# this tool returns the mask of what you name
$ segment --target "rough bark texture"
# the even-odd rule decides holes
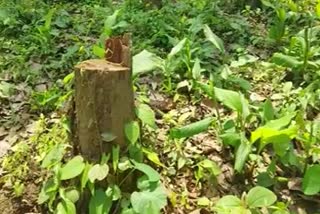
[[[133,119],[133,94],[131,82],[131,58],[129,50],[129,38],[117,38],[107,40],[106,45],[108,49],[106,53],[106,60],[100,59],[87,60],[76,66],[75,73],[75,100],[76,122],[75,130],[76,140],[81,153],[90,160],[98,160],[103,152],[110,153],[113,144],[119,144],[121,147],[125,145],[124,125],[128,122]],[[112,142],[105,142],[102,136],[104,134],[117,136]]]

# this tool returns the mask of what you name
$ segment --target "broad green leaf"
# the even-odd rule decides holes
[[[227,132],[225,133],[221,135],[220,134],[220,138],[221,138],[224,145],[228,145],[233,147],[236,148],[240,145],[241,141],[241,137],[239,133],[233,132]]]
[[[220,199],[219,200],[216,205],[217,206],[225,207],[228,208],[232,208],[237,207],[242,205],[242,204],[241,200],[237,197],[232,195],[228,195],[226,196],[225,196]]]
[[[225,51],[223,42],[217,35],[213,33],[208,25],[204,25],[204,33],[206,37],[206,39],[212,43],[215,47],[216,48],[221,52],[224,53]]]
[[[143,123],[148,125],[153,128],[156,128],[155,119],[155,114],[152,109],[148,105],[144,104],[141,104],[137,106],[136,110],[136,114],[137,116]]]
[[[263,118],[265,122],[266,122],[270,121],[274,119],[274,110],[272,104],[272,102],[268,99],[267,99],[264,104],[263,107]]]
[[[105,214],[109,213],[109,211],[112,205],[112,197],[107,197],[106,192],[101,189],[99,189],[95,191],[93,196],[91,198],[89,204],[89,214]]]
[[[183,138],[190,137],[205,131],[208,130],[209,127],[213,120],[213,117],[209,117],[207,118],[197,122],[178,128],[174,128],[170,130],[170,136],[173,138]]]
[[[302,181],[302,188],[305,195],[313,195],[317,194],[320,190],[320,166],[318,163],[317,165],[309,166],[306,171]]]
[[[302,66],[303,64],[303,62],[292,56],[287,55],[280,53],[275,53],[273,56],[271,61],[276,64],[280,66],[291,68],[298,68]]]
[[[119,15],[120,10],[116,10],[112,15],[108,16],[104,22],[104,24],[103,33],[105,37],[109,37],[111,35],[112,31],[112,27],[116,24],[118,15]]]
[[[296,115],[297,114],[289,114],[287,115],[282,117],[278,119],[269,121],[265,126],[265,127],[270,128],[272,128],[278,130],[283,128],[289,125],[292,120]]]
[[[140,128],[138,123],[139,122],[133,121],[130,122],[125,125],[125,134],[127,138],[130,142],[130,143],[135,144],[139,138],[140,134]]]
[[[196,58],[195,63],[194,61],[194,65],[192,69],[192,75],[193,79],[198,80],[201,78],[201,74],[202,70],[200,65],[200,61],[199,58]]]
[[[243,95],[237,92],[220,88],[214,87],[214,94],[217,99],[225,105],[231,109],[238,112],[243,118],[244,120],[249,114],[249,106],[248,102],[244,97]]]
[[[181,51],[184,47],[187,41],[187,38],[185,38],[181,40],[177,45],[172,48],[170,53],[168,55],[169,60],[171,58]]]
[[[83,158],[80,156],[75,156],[75,157],[66,163],[60,170],[60,179],[62,180],[66,180],[74,178],[81,174],[85,167],[85,163],[83,162]]]
[[[209,206],[211,202],[207,197],[200,197],[202,198],[197,199],[197,205],[200,206]]]
[[[100,45],[94,45],[93,48],[93,54],[98,57],[102,59],[105,57],[105,50],[104,48],[99,46]]]
[[[68,214],[68,212],[66,206],[62,203],[64,202],[59,202],[57,206],[56,211],[55,213],[58,214]]]
[[[276,202],[277,198],[277,196],[271,191],[270,190],[263,187],[258,186],[253,188],[248,192],[248,193],[246,198],[248,206],[251,208],[257,208],[266,207],[270,206]]]
[[[159,57],[152,53],[147,51],[148,50],[143,50],[143,51],[134,56],[133,57],[132,73],[133,77],[134,77],[140,74],[152,71],[159,67],[162,63],[163,60]]]
[[[252,146],[244,136],[243,136],[241,140],[241,143],[239,147],[236,152],[235,159],[235,165],[234,167],[237,172],[242,172],[242,170],[247,159],[249,154],[251,153],[252,147]]]
[[[292,119],[295,115],[296,114],[290,114],[292,115],[288,115],[276,120],[272,120],[270,121],[265,125],[261,127],[260,127],[251,133],[250,141],[253,145],[257,140],[261,139],[261,141],[264,145],[265,147],[266,143],[272,143],[272,141],[277,141],[276,137],[282,135],[286,135],[291,139],[293,139],[296,135],[298,131],[296,126],[292,126],[286,129],[280,130],[281,129],[289,125]]]
[[[279,130],[289,125],[293,117],[295,117],[295,114],[290,114],[281,118],[274,120],[269,121],[266,125],[263,126],[258,128],[254,131],[251,134],[250,141],[251,143],[255,143],[258,139],[262,138],[265,140],[271,137],[278,135],[284,134],[288,131],[289,134],[290,130],[285,130],[281,132]]]
[[[203,168],[209,171],[211,175],[216,176],[220,174],[221,174],[221,170],[219,166],[216,163],[211,160],[207,159],[206,159],[202,161],[197,164],[198,166]]]
[[[106,178],[109,172],[109,166],[106,164],[101,164],[103,165],[97,164],[96,164],[89,170],[88,175],[89,180],[93,183],[95,182],[95,180],[101,181]]]
[[[259,186],[268,187],[269,187],[275,184],[275,179],[270,175],[271,174],[267,172],[264,172],[260,173],[257,177],[257,183]]]
[[[152,182],[156,182],[160,180],[160,174],[158,172],[148,165],[143,163],[139,163],[133,160],[131,160],[134,165],[134,168],[142,172],[146,175],[148,176],[149,180],[150,181]]]
[[[80,194],[79,191],[78,191],[75,189],[69,189],[71,190],[67,190],[65,193],[66,198],[72,202],[72,203],[76,203],[79,199],[80,198]]]
[[[57,144],[57,145],[53,147],[50,151],[45,157],[42,162],[41,167],[45,168],[49,168],[54,165],[60,162],[62,159],[64,155],[65,149],[65,145],[63,144]]]
[[[214,93],[217,99],[225,105],[231,109],[238,112],[242,112],[242,107],[240,94],[234,91],[214,87]]]
[[[161,162],[159,158],[157,153],[150,151],[144,148],[142,148],[143,153],[146,154],[147,158],[152,162],[159,166],[165,167]]]
[[[159,185],[157,188],[152,191],[148,190],[140,192],[134,192],[132,193],[130,198],[131,204],[135,212],[139,213],[140,214],[159,214],[161,209],[165,207],[167,204],[167,196],[165,191],[163,187]]]

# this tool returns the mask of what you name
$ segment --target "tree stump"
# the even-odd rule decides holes
[[[102,153],[111,153],[112,145],[117,144],[122,147],[126,144],[125,141],[124,127],[126,123],[132,120],[134,116],[133,109],[134,101],[131,78],[131,67],[130,42],[129,36],[125,36],[108,39],[106,42],[106,59],[93,59],[82,62],[76,66],[75,73],[75,111],[74,138],[79,148],[82,155],[89,160],[99,160]],[[110,139],[106,140],[107,135]]]

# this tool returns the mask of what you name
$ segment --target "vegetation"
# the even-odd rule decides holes
[[[68,214],[81,213],[98,214],[111,213],[134,214],[179,213],[271,213],[275,214],[298,213],[320,213],[320,82],[320,0],[263,0],[259,1],[209,0],[166,0],[161,1],[135,0],[112,1],[92,0],[65,1],[19,0],[12,1],[0,0],[0,167],[0,208],[8,213],[51,213]],[[124,127],[128,145],[126,153],[120,152],[119,146],[114,145],[110,154],[103,154],[99,163],[90,163],[80,155],[74,155],[73,148],[70,138],[70,119],[68,113],[73,93],[73,69],[76,64],[86,59],[104,58],[104,39],[128,32],[132,33],[133,49],[133,80],[136,102],[136,120],[129,123]],[[105,142],[112,141],[113,136],[102,136]],[[129,185],[132,177],[137,178],[134,187]],[[88,202],[88,211],[84,206]]]

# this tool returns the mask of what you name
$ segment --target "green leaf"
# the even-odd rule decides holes
[[[288,130],[278,131],[281,129],[287,126],[291,123],[292,118],[295,117],[295,114],[291,114],[287,115],[278,119],[269,121],[267,124],[263,126],[258,128],[254,131],[251,134],[250,141],[252,144],[255,143],[258,139],[262,138],[262,140],[267,140],[267,139],[277,135],[286,134],[286,133],[289,134],[291,129],[290,130],[286,129]],[[292,136],[293,137],[291,133],[290,136]]]
[[[68,214],[68,212],[67,208],[63,202],[59,202],[57,206],[56,212],[54,213],[59,214]]]
[[[309,166],[306,171],[302,181],[302,188],[305,195],[313,195],[317,194],[320,190],[320,166],[318,163],[317,165]]]
[[[241,143],[238,149],[237,150],[235,157],[235,165],[234,167],[237,172],[242,172],[242,170],[247,159],[249,154],[251,153],[252,147],[251,145],[245,137],[242,137],[241,139]]]
[[[127,138],[130,142],[130,143],[135,144],[139,138],[140,134],[140,128],[138,123],[139,122],[133,121],[130,122],[125,125],[125,134]]]
[[[106,192],[101,189],[99,189],[95,191],[93,196],[91,198],[89,204],[89,214],[105,214],[109,213],[110,209],[112,205],[112,197],[107,197]]]
[[[239,57],[237,61],[232,61],[230,67],[234,67],[235,68],[240,67],[246,65],[250,63],[256,62],[258,59],[257,57],[250,55],[243,55]]]
[[[213,99],[215,98],[214,95],[214,89],[213,85],[209,83],[210,84],[206,84],[201,82],[197,82],[197,86],[207,95],[211,98]]]
[[[114,133],[108,132],[104,132],[106,133],[102,133],[101,136],[103,141],[108,143],[109,142],[115,141],[114,140],[118,137],[113,134]]]
[[[50,151],[45,157],[42,162],[41,167],[45,168],[49,168],[58,163],[62,160],[65,150],[65,145],[63,144],[57,144],[57,145],[53,147]]]
[[[131,195],[130,200],[134,211],[140,214],[159,214],[161,209],[165,207],[167,204],[167,196],[165,191],[163,187],[159,185],[156,189],[139,192],[133,192]]]
[[[185,38],[181,40],[176,46],[172,48],[170,54],[169,52],[168,57],[169,59],[176,55],[176,54],[180,52],[185,45],[187,41],[187,38]]]
[[[268,128],[272,128],[278,130],[279,130],[289,125],[292,120],[296,115],[297,114],[289,114],[287,115],[282,117],[278,119],[269,121],[264,127]]]
[[[303,62],[292,56],[287,55],[280,53],[275,53],[272,58],[271,61],[276,64],[280,66],[291,68],[298,68],[302,66],[303,64]]]
[[[120,151],[120,146],[118,145],[114,145],[112,148],[112,159],[113,169],[115,173],[117,170],[118,165],[119,161]]]
[[[59,185],[57,181],[56,183],[56,180],[52,178],[51,178],[47,181],[46,181],[42,187],[38,197],[37,203],[40,204],[42,204],[49,200],[54,198],[57,192]]]
[[[216,48],[221,52],[224,53],[225,51],[224,47],[223,42],[217,35],[213,33],[208,25],[204,25],[204,33],[206,37],[206,39],[212,43],[215,47]]]
[[[203,168],[209,171],[211,175],[216,176],[220,174],[221,174],[221,170],[219,166],[216,163],[211,160],[207,159],[206,159],[202,161],[197,164],[198,166]]]
[[[101,164],[103,165],[97,164],[96,164],[89,170],[88,175],[89,180],[93,183],[95,182],[95,180],[101,181],[106,178],[109,172],[109,168],[107,164]]]
[[[211,201],[206,197],[202,197],[198,199],[197,200],[197,205],[200,206],[209,206]]]
[[[106,191],[106,195],[109,197],[112,197],[112,200],[115,201],[120,199],[121,197],[121,190],[118,185],[111,185],[111,187],[110,185]]]
[[[221,135],[220,134],[220,138],[221,138],[224,145],[229,145],[235,148],[237,148],[241,143],[241,137],[239,133],[231,132],[227,132],[225,133]]]
[[[156,128],[155,119],[155,114],[152,109],[148,105],[144,104],[141,104],[137,106],[136,110],[136,114],[137,116],[143,123],[148,125],[153,128]]]
[[[268,99],[267,99],[264,104],[263,107],[263,118],[265,122],[267,122],[274,119],[274,110],[272,104],[272,102]]]
[[[201,74],[202,70],[200,65],[200,61],[199,58],[196,58],[195,61],[192,71],[192,75],[193,79],[198,80],[201,78]]]
[[[243,118],[244,120],[249,114],[249,105],[247,100],[245,100],[244,96],[241,94],[234,91],[214,87],[215,96],[218,100],[231,109],[238,112]]]
[[[162,63],[163,59],[162,59],[154,54],[145,50],[143,50],[143,51],[133,57],[132,73],[133,77],[137,76],[137,75],[149,72],[154,70],[159,67]]]
[[[214,118],[213,117],[209,117],[207,118],[197,122],[178,128],[174,128],[170,130],[170,136],[173,138],[183,138],[190,137],[194,135],[198,134],[207,130],[209,130],[208,129]]]
[[[146,154],[147,157],[150,161],[159,166],[165,167],[161,162],[159,158],[157,153],[150,151],[144,148],[142,148],[143,153]]]
[[[160,174],[158,172],[148,165],[143,163],[139,163],[133,160],[131,160],[134,165],[134,168],[142,172],[146,175],[148,176],[149,180],[150,181],[152,182],[156,182],[160,180]]]
[[[277,196],[271,191],[270,190],[263,187],[258,186],[253,188],[248,192],[248,193],[246,198],[248,206],[251,208],[257,208],[266,207],[270,206],[276,202],[277,198]]]
[[[315,9],[317,17],[320,18],[320,2],[319,0],[316,6],[316,9]]]
[[[65,192],[65,194],[66,198],[72,202],[72,203],[76,203],[79,199],[80,198],[80,194],[79,191],[76,190],[76,189],[72,189]]]
[[[46,30],[50,30],[51,26],[52,18],[54,13],[56,9],[57,8],[52,8],[52,10],[51,8],[47,14],[46,14],[45,18],[45,22],[44,26]]]
[[[99,46],[100,45],[94,45],[93,48],[93,54],[98,57],[102,59],[105,57],[105,50],[104,48]]]
[[[232,208],[237,207],[242,205],[242,203],[240,199],[238,197],[230,195],[228,195],[223,197],[217,202],[216,206],[219,206],[227,208]]]
[[[60,179],[62,180],[66,180],[74,178],[81,174],[85,167],[85,162],[84,164],[83,159],[81,156],[77,156],[72,159],[60,169]]]
[[[257,177],[257,184],[264,187],[269,187],[275,184],[275,179],[269,175],[271,174],[267,172],[264,172],[260,173]]]
[[[116,10],[112,15],[108,16],[104,22],[103,34],[105,37],[109,37],[112,33],[112,29],[115,24],[116,24],[118,15],[119,15],[120,10]]]
[[[91,168],[92,167],[91,164],[87,163],[86,162],[85,167],[82,174],[81,179],[81,191],[84,189],[87,183],[88,179],[88,175],[89,171]]]

